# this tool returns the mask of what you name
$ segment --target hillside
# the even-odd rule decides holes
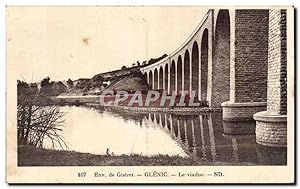
[[[120,90],[148,89],[149,87],[147,84],[146,80],[143,75],[139,70],[139,67],[134,67],[132,68],[128,68],[120,70],[113,71],[111,72],[101,73],[94,76],[91,79],[87,78],[82,78],[74,81],[74,86],[68,90],[70,91],[68,92],[75,93],[100,93],[103,89]]]
[[[140,68],[153,64],[168,56],[165,54],[157,58],[152,58],[147,61],[143,61],[142,65],[138,62],[132,64],[132,67],[128,67],[124,66],[121,69],[108,72],[102,73],[97,74],[91,78],[81,78],[74,81],[74,85],[68,88],[68,93],[74,93],[79,94],[77,93],[90,94],[100,94],[103,89],[118,90],[125,90],[129,91],[140,90],[146,90],[150,88],[150,87],[147,83],[146,79],[140,71]]]
[[[111,83],[106,89],[111,90],[116,90],[114,91],[122,90],[131,91],[135,91],[139,90],[141,91],[150,89],[150,87],[147,83],[147,81],[146,79],[142,73],[138,71],[139,72],[134,72],[130,74],[120,78]]]

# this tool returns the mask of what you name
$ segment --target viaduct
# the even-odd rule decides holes
[[[159,89],[168,91],[169,94],[174,93],[179,94],[183,91],[191,92],[195,91],[199,100],[208,102],[209,107],[214,108],[222,108],[223,116],[223,121],[233,122],[250,121],[256,119],[256,139],[258,143],[268,146],[286,146],[287,140],[286,133],[287,123],[287,14],[287,9],[210,9],[194,31],[182,45],[166,57],[158,62],[140,69],[153,90]]]

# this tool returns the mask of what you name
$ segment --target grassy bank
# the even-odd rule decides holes
[[[105,155],[97,155],[86,153],[81,153],[73,151],[66,151],[52,150],[27,146],[18,146],[18,165],[21,166],[115,166],[134,166],[146,166],[173,165],[202,165],[203,162],[195,160],[189,158],[185,158],[177,156],[159,155],[151,157],[136,155],[109,156]]]

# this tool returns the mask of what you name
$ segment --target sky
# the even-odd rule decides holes
[[[149,60],[151,58],[156,58],[164,54],[168,54],[172,52],[184,42],[198,25],[209,9],[199,7],[8,7],[6,14],[7,29],[6,34],[7,41],[6,45],[7,51],[7,65],[17,73],[19,79],[29,82],[37,82],[48,76],[54,81],[71,79],[74,80],[80,78],[90,78],[96,74],[119,69],[124,65],[128,67],[137,61]]]

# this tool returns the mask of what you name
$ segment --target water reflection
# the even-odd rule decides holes
[[[209,162],[209,164],[226,165],[236,165],[234,164],[253,165],[257,164],[266,165],[282,165],[286,164],[286,148],[277,148],[263,147],[255,143],[255,135],[227,135],[225,131],[228,131],[228,122],[223,122],[221,113],[208,114],[204,115],[176,115],[164,113],[151,113],[145,118],[149,121],[164,129],[169,135],[183,150],[187,155],[193,158]],[[243,123],[230,123],[230,127],[236,129],[240,127],[249,130],[250,127],[253,131],[253,122]]]
[[[184,157],[187,155],[177,144],[168,133],[161,128],[158,128],[157,124],[144,118],[149,115],[138,114],[138,115],[129,113],[127,114],[115,112],[116,113],[108,112],[98,112],[97,110],[78,107],[63,107],[63,110],[68,112],[65,118],[65,126],[62,133],[69,147],[69,150],[97,154],[106,154],[106,150],[107,148],[116,155],[127,154],[137,154],[150,156],[152,155],[163,154],[176,155]],[[44,146],[47,148],[52,148],[51,143],[46,141]]]
[[[90,109],[79,107],[63,107],[69,110],[66,119],[66,126],[63,132],[63,135],[69,144],[70,149],[75,151],[86,152],[97,154],[105,154],[106,149],[108,148],[117,155],[124,154],[139,154],[148,156],[161,154],[176,155],[198,159],[202,160],[208,164],[225,165],[253,165],[257,164],[264,165],[282,165],[286,164],[286,148],[275,148],[263,147],[255,143],[255,135],[226,135],[226,124],[222,120],[222,114],[218,113],[202,115],[176,115],[165,113],[134,113],[98,111],[94,109]]]

